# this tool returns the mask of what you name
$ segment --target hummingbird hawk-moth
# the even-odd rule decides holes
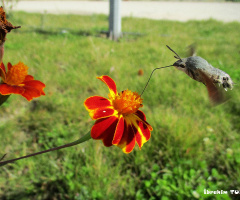
[[[174,66],[185,73],[190,77],[195,80],[204,84],[207,88],[210,100],[215,104],[223,103],[225,100],[223,93],[223,91],[216,85],[218,85],[222,86],[227,92],[227,89],[232,89],[234,84],[230,76],[225,72],[221,70],[214,67],[210,64],[204,59],[198,56],[193,56],[185,58],[180,58],[180,56],[173,50],[168,46],[167,47],[175,54],[174,58],[179,59],[171,66]]]

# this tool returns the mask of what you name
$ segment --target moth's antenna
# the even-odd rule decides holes
[[[174,56],[174,58],[182,60],[180,56],[171,48],[167,45],[166,45],[168,49],[172,51],[176,56]]]
[[[140,96],[142,96],[145,90],[148,85],[151,78],[155,70],[169,67],[173,66],[174,65],[170,65],[168,66],[156,68],[152,71],[150,76],[142,92]]]

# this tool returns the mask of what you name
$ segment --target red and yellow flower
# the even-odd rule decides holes
[[[26,98],[29,101],[35,98],[45,94],[43,90],[45,88],[45,84],[37,80],[34,80],[34,76],[28,75],[28,68],[24,63],[20,62],[17,64],[12,66],[11,63],[8,63],[8,70],[7,72],[3,63],[1,63],[0,68],[0,77],[2,78],[2,82],[0,82],[0,94],[2,95],[19,94]]]
[[[84,103],[85,108],[87,109],[92,119],[96,121],[91,130],[91,137],[94,139],[99,139],[103,141],[104,145],[108,147],[114,145],[119,147],[126,153],[130,153],[134,148],[136,141],[141,150],[142,145],[150,139],[152,128],[146,121],[145,114],[138,109],[143,106],[141,96],[137,92],[133,92],[129,90],[125,90],[119,93],[117,91],[116,85],[114,81],[108,76],[102,76],[97,78],[104,82],[108,87],[110,92],[108,99],[100,96],[93,96],[86,99]]]

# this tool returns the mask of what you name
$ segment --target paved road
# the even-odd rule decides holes
[[[161,2],[151,1],[153,2],[145,1],[147,2],[122,1],[121,6],[121,16],[129,16],[142,18],[157,19],[163,19],[183,21],[192,20],[200,20],[212,18],[226,22],[235,21],[240,22],[240,3],[226,2]],[[68,13],[77,14],[109,14],[109,1],[20,1],[13,7],[15,11],[16,10],[20,10],[28,12],[44,12],[58,14],[70,14]]]

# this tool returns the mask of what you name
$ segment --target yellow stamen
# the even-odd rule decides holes
[[[7,72],[6,77],[5,83],[7,83],[9,85],[17,85],[21,84],[24,80],[28,73],[28,68],[24,63],[20,62],[17,64],[12,66],[12,68]]]
[[[141,97],[137,92],[133,92],[129,90],[124,90],[126,91],[123,91],[116,96],[115,97],[112,101],[114,109],[116,109],[119,113],[120,114],[126,115],[128,114],[135,113],[139,108],[143,106]]]

